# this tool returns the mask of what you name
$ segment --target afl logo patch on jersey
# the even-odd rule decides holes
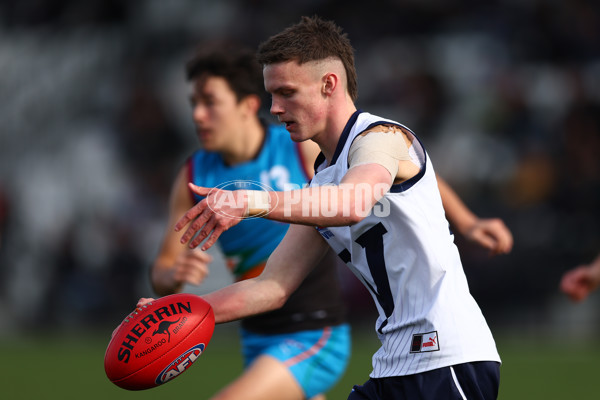
[[[440,351],[438,336],[437,331],[433,331],[428,333],[415,334],[413,335],[410,353],[416,353],[436,351]]]

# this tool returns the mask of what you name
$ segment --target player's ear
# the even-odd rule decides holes
[[[337,75],[333,73],[328,73],[323,76],[322,81],[322,94],[326,96],[331,96],[339,83],[339,79]]]
[[[259,96],[257,95],[252,94],[246,96],[240,101],[240,105],[246,109],[247,109],[248,113],[252,115],[256,114],[259,110],[261,105],[261,100]]]

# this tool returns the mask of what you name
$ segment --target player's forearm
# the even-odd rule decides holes
[[[353,190],[337,186],[314,187],[291,191],[270,193],[270,205],[268,213],[265,218],[282,222],[314,226],[343,226],[355,224],[365,217],[361,213],[361,208],[356,204],[364,204],[363,199],[358,199]],[[373,204],[367,204],[363,208],[370,210]]]
[[[389,172],[383,167],[373,164],[359,166],[349,170],[339,185],[326,185],[285,192],[269,192],[270,198],[270,209],[267,218],[283,222],[316,226],[345,226],[354,224],[359,222],[367,216],[375,205],[389,190],[391,183]]]
[[[211,304],[215,313],[216,322],[221,323],[239,319],[277,309],[283,306],[289,297],[299,286],[310,272],[320,261],[327,250],[328,246],[314,228],[297,225],[291,225],[283,239],[268,259],[266,267],[260,276],[239,282],[202,297]]]
[[[224,288],[202,296],[210,304],[214,311],[216,323],[223,323],[232,321],[274,310],[280,308],[284,304],[288,297],[279,285],[271,281],[266,281],[255,278],[235,283]]]
[[[473,212],[472,213],[450,186],[442,179],[437,175],[438,185],[444,209],[449,223],[459,232],[464,235],[477,222],[478,218]]]

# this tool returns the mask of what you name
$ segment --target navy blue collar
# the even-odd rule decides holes
[[[334,165],[343,149],[347,140],[351,130],[355,123],[360,113],[362,113],[362,110],[357,110],[351,116],[346,124],[338,142],[333,157],[329,166]],[[325,161],[325,155],[321,152],[315,161],[314,168],[316,173],[317,168]]]

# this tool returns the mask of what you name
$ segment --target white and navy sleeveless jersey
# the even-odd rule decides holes
[[[373,378],[408,375],[466,362],[485,361],[500,361],[493,338],[479,307],[471,296],[458,252],[444,212],[433,166],[423,146],[415,136],[410,152],[413,162],[420,166],[420,172],[414,177],[400,184],[393,185],[365,219],[352,226],[316,228],[328,243],[370,291],[379,313],[375,328],[383,346],[373,355]],[[317,172],[310,186],[339,184],[348,169],[348,151],[356,136],[373,126],[383,123],[399,125],[410,132],[407,128],[393,121],[358,111],[348,121],[329,167],[321,155],[315,164]]]

